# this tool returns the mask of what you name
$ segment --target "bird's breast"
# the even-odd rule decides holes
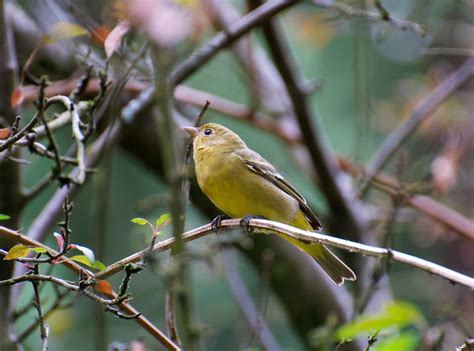
[[[297,201],[266,179],[249,169],[241,159],[236,156],[230,154],[225,157],[206,157],[206,159],[196,159],[196,174],[199,185],[208,198],[221,210],[228,215],[235,218],[243,217],[247,215],[258,215],[263,216],[269,219],[289,224],[292,224],[298,216],[299,208]]]

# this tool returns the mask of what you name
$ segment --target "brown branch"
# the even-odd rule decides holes
[[[408,196],[405,200],[406,203],[437,222],[458,233],[470,239],[474,240],[474,221],[425,195],[415,195]],[[396,195],[401,187],[397,180],[384,174],[378,174],[373,177],[372,182],[384,185],[381,187],[377,187],[377,189],[391,195]],[[355,177],[361,176],[364,172],[364,168],[351,163],[347,158],[339,157],[339,162],[343,170]]]
[[[367,170],[367,174],[360,189],[361,196],[366,195],[370,181],[379,172],[380,172],[400,148],[425,120],[432,116],[432,112],[455,91],[474,74],[474,57],[466,59],[465,63],[444,80],[429,94],[415,106],[410,116],[406,119],[395,129],[387,136],[370,161]]]
[[[276,0],[267,2],[241,18],[232,25],[226,28],[225,32],[220,32],[198,49],[187,59],[182,63],[176,67],[171,76],[171,82],[173,86],[177,85],[193,74],[197,70],[201,68],[212,58],[219,52],[247,33],[251,30],[265,22],[270,18],[282,11],[297,3],[297,1],[285,0],[286,1]]]
[[[319,0],[313,0],[313,4],[319,7],[330,10],[334,10],[343,15],[349,17],[357,17],[372,22],[384,22],[402,30],[411,30],[423,36],[427,34],[426,27],[415,22],[402,20],[392,17],[388,11],[381,5],[379,1],[375,1],[377,12],[374,12],[358,9],[344,3],[335,1]]]
[[[136,318],[134,319],[137,323],[164,346],[169,350],[180,350],[180,348],[170,340],[167,336],[145,317],[141,314]],[[35,240],[30,237],[14,231],[8,228],[0,226],[0,238],[8,238],[14,242],[33,247],[40,247],[45,249],[53,255],[57,255],[58,252],[43,244]],[[64,256],[62,263],[61,264],[79,275],[85,275],[94,279],[94,274],[80,265]],[[137,315],[139,313],[131,304],[124,302],[119,305],[120,309],[129,315]],[[118,295],[114,292],[112,295],[112,299],[116,298]]]

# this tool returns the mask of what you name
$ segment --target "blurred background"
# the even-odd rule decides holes
[[[266,158],[302,193],[323,222],[323,233],[377,246],[389,247],[440,264],[472,277],[474,272],[474,157],[473,83],[474,3],[470,1],[302,1],[277,14],[225,49],[181,79],[168,106],[173,110],[177,143],[183,148],[186,139],[179,127],[192,124],[207,99],[211,103],[204,120],[220,123],[237,132],[249,146]],[[474,304],[471,290],[415,268],[341,251],[337,253],[358,273],[359,281],[335,287],[311,260],[273,236],[247,236],[237,229],[199,239],[186,245],[192,258],[187,266],[194,323],[202,350],[333,350],[341,340],[356,339],[339,349],[364,350],[369,336],[380,330],[372,350],[446,350],[461,346],[466,338],[474,338]],[[68,95],[88,69],[93,80],[108,66],[108,80],[114,82],[95,114],[97,124],[89,144],[123,114],[123,107],[141,92],[175,70],[210,39],[261,4],[257,1],[111,1],[2,1],[4,27],[13,34],[11,47],[18,71],[15,92],[21,91],[21,101],[9,94],[23,125],[36,113],[34,88],[41,76],[47,75],[56,94]],[[137,216],[153,222],[168,210],[170,192],[163,160],[162,110],[149,106],[122,129],[118,140],[105,148],[100,162],[69,198],[75,203],[71,218],[71,242],[93,249],[97,259],[108,265],[150,245],[151,231],[130,221]],[[113,317],[94,302],[72,294],[60,297],[55,289],[44,283],[41,292],[45,308],[60,299],[58,308],[50,316],[50,350],[119,349],[163,349],[136,323]],[[133,276],[130,286],[133,305],[162,330],[166,330],[165,301],[171,274],[168,252],[155,254],[144,271]],[[61,184],[53,180],[23,206],[14,207],[4,191],[0,213],[13,217],[2,225],[27,233],[34,227]],[[2,160],[0,172],[12,171],[8,163],[14,163],[22,174],[10,183],[3,177],[1,187],[34,188],[53,168],[55,162],[23,148],[15,159]],[[190,166],[191,189],[186,208],[185,230],[206,224],[219,213],[198,189]],[[397,147],[373,182],[363,174],[373,166],[381,147],[401,125],[414,118],[420,119],[407,139]],[[70,126],[53,131],[62,155],[74,144]],[[14,332],[21,335],[37,317],[32,307],[14,321]],[[42,241],[57,248],[53,234],[64,215],[59,212],[43,232]],[[16,311],[29,304],[33,296],[30,284],[23,284],[13,307]],[[39,349],[41,341],[37,328],[20,340],[26,351]],[[48,274],[72,280],[78,277],[56,264]],[[111,41],[109,33],[122,21],[129,21],[123,33]],[[94,99],[98,88],[87,88],[79,100]],[[61,22],[75,25],[74,30],[61,28],[62,35],[52,34]],[[172,236],[172,225],[167,225],[157,240]],[[117,274],[107,280],[117,289],[123,275]],[[437,101],[432,97],[436,88],[446,95]],[[303,105],[312,128],[305,130]],[[316,146],[327,158],[318,162]],[[49,110],[50,119],[64,109]],[[1,128],[12,124],[0,116]],[[315,145],[306,134],[316,135]],[[451,78],[456,86],[445,84]]]

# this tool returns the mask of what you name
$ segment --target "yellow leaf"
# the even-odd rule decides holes
[[[45,36],[44,35],[43,42],[46,44],[50,44],[66,39],[89,34],[87,30],[79,25],[67,22],[61,21],[53,25]]]
[[[24,245],[18,244],[14,246],[8,251],[8,253],[4,258],[4,260],[14,260],[20,258],[26,257],[29,253],[31,249],[30,247]]]

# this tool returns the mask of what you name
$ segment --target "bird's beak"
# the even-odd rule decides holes
[[[198,132],[198,128],[194,127],[186,127],[182,128],[192,137],[193,137],[193,138],[197,136]]]

